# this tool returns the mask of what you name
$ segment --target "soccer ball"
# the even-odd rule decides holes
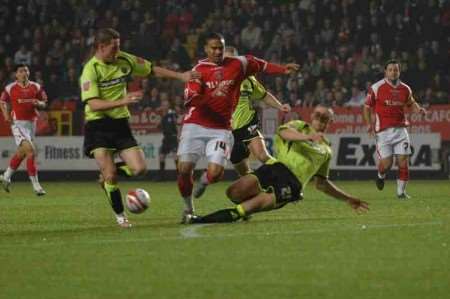
[[[133,190],[128,191],[126,198],[126,205],[128,210],[132,213],[138,214],[144,212],[148,207],[151,199],[149,194],[148,193],[148,192],[143,189],[138,188]]]

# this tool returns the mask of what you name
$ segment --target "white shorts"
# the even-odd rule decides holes
[[[35,137],[36,125],[36,121],[16,120],[15,120],[11,126],[12,133],[15,139],[16,146],[20,146],[23,141],[29,141],[31,144]]]
[[[411,147],[409,135],[405,127],[395,127],[386,129],[376,134],[376,139],[377,153],[379,158],[382,159],[389,157],[393,155],[411,155]]]
[[[225,166],[230,156],[231,150],[233,146],[233,136],[231,130],[221,129],[217,129],[207,128],[200,125],[188,123],[183,125],[181,132],[177,154],[180,162],[191,162],[196,163],[202,156],[206,156],[208,162]]]

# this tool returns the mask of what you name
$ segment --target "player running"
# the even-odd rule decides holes
[[[204,47],[207,58],[200,61],[193,69],[203,74],[201,80],[192,80],[187,83],[185,91],[185,104],[188,110],[183,121],[178,151],[178,186],[185,204],[182,223],[186,215],[195,213],[192,199],[193,181],[192,174],[196,163],[202,156],[206,156],[208,163],[207,171],[200,177],[200,184],[206,185],[216,182],[223,176],[224,166],[229,158],[231,152],[233,141],[231,130],[231,117],[239,99],[240,85],[244,79],[256,73],[261,72],[272,74],[288,74],[299,69],[297,64],[276,65],[250,55],[231,57],[224,57],[225,42],[223,36],[217,33],[211,33],[206,37]]]
[[[23,64],[19,64],[15,66],[15,73],[16,81],[6,86],[0,97],[0,105],[5,121],[11,124],[11,130],[17,146],[17,150],[11,159],[8,167],[0,178],[3,188],[6,192],[10,192],[11,178],[22,162],[26,157],[26,166],[29,178],[32,184],[33,189],[36,195],[41,196],[47,194],[40,184],[38,178],[38,171],[36,163],[36,149],[34,142],[38,113],[37,109],[45,109],[47,102],[47,96],[40,84],[29,80],[30,71],[27,65]]]
[[[363,111],[364,118],[368,127],[369,136],[375,136],[378,159],[378,176],[376,180],[376,185],[379,191],[384,188],[384,182],[387,172],[391,169],[393,162],[393,155],[395,155],[398,168],[397,195],[398,199],[407,199],[411,197],[406,193],[406,188],[409,178],[409,156],[411,153],[411,142],[406,128],[409,124],[405,114],[405,108],[413,107],[413,111],[425,114],[426,110],[417,103],[413,97],[411,88],[400,80],[400,65],[398,61],[394,60],[389,60],[385,65],[385,77],[371,86],[368,92]],[[373,119],[373,111],[375,111],[375,119]]]
[[[153,74],[159,77],[165,77],[187,81],[193,78],[191,72],[179,73],[155,66],[151,62],[120,50],[120,34],[113,29],[107,28],[97,31],[95,39],[95,54],[84,66],[80,80],[82,101],[85,105],[85,129],[84,150],[86,155],[95,159],[102,176],[102,185],[110,202],[118,224],[125,228],[131,226],[125,214],[120,191],[117,180],[117,175],[130,176],[142,175],[146,173],[146,164],[143,151],[138,145],[131,131],[128,121],[130,114],[127,106],[137,102],[142,99],[142,92],[126,92],[127,83],[131,76],[146,76]],[[114,154],[119,155],[123,162],[114,164]]]
[[[317,106],[313,111],[311,124],[298,120],[291,121],[279,127],[275,139],[276,158],[272,158],[252,173],[241,177],[226,190],[227,197],[238,206],[232,208],[220,210],[205,216],[189,215],[187,221],[189,223],[208,223],[231,222],[246,218],[254,213],[281,208],[288,203],[302,200],[303,196],[302,191],[311,179],[315,179],[316,188],[332,197],[346,202],[356,211],[368,211],[368,203],[344,192],[334,185],[328,178],[330,163],[332,155],[330,144],[323,135],[333,117],[333,110],[322,106]]]

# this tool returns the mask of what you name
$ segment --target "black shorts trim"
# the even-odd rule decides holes
[[[290,202],[295,202],[303,199],[302,186],[301,182],[297,178],[284,164],[278,162],[273,164],[267,164],[263,165],[254,171],[253,173],[258,179],[261,187],[268,193],[274,193],[276,198],[276,208],[279,208]]]
[[[94,158],[92,153],[95,149],[102,148],[110,149],[114,152],[116,152],[139,146],[136,140],[133,136],[128,122],[128,118],[113,119],[109,118],[105,118],[96,120],[89,121],[85,124],[84,139],[84,152],[87,157]]]
[[[259,118],[256,112],[251,121],[246,125],[238,129],[232,131],[233,136],[234,138],[234,142],[232,150],[230,157],[230,161],[234,164],[237,164],[243,160],[249,157],[250,153],[248,148],[248,144],[252,139],[257,138],[264,138],[259,130]]]

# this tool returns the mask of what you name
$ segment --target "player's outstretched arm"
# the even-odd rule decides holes
[[[288,141],[308,141],[318,142],[322,140],[323,138],[323,133],[305,134],[302,133],[293,128],[288,128],[282,129],[279,133],[280,137],[285,140]]]
[[[177,72],[161,67],[156,66],[152,68],[154,73],[157,77],[169,78],[172,79],[176,79],[185,82],[187,82],[194,79],[198,79],[202,77],[200,73],[195,71],[191,71],[183,72],[184,73]]]
[[[87,103],[92,111],[100,111],[107,110],[123,106],[127,106],[127,105],[139,102],[142,98],[143,96],[143,92],[141,91],[137,91],[135,92],[131,92],[125,95],[125,97],[119,100],[115,101],[110,101],[102,100],[98,98],[88,99]]]
[[[357,211],[364,212],[369,210],[368,203],[352,196],[345,192],[340,189],[336,186],[330,181],[326,178],[317,176],[315,178],[315,185],[317,189],[336,199],[344,201],[348,203],[351,207],[353,209]]]
[[[291,110],[291,108],[289,104],[282,104],[274,95],[269,92],[267,92],[266,95],[263,100],[269,106],[279,110],[283,112],[290,112]]]

